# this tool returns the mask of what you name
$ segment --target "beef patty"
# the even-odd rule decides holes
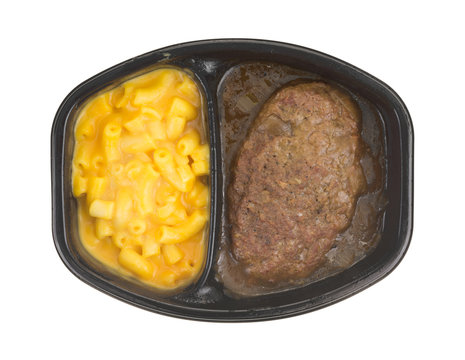
[[[232,241],[232,251],[235,258],[245,266],[247,272],[251,277],[271,284],[279,282],[291,282],[309,276],[322,261],[325,255],[333,245],[338,234],[350,224],[358,197],[365,189],[365,180],[359,160],[362,146],[360,134],[360,114],[357,106],[351,98],[340,90],[321,82],[312,82],[282,88],[267,101],[251,127],[241,148],[238,152],[228,193],[230,202],[229,213]]]

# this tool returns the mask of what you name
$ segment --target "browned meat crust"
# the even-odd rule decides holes
[[[284,87],[269,99],[257,117],[238,153],[229,191],[229,216],[231,227],[233,256],[244,265],[249,275],[265,282],[272,283],[297,280],[308,276],[321,262],[324,256],[334,243],[336,236],[350,224],[358,197],[365,187],[365,181],[359,159],[362,145],[360,134],[360,117],[358,108],[351,98],[340,90],[320,81]]]

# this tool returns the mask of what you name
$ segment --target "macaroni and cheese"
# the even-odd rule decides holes
[[[161,68],[129,80],[117,87],[93,98],[79,114],[75,129],[75,146],[72,166],[73,176],[73,193],[78,202],[78,215],[80,238],[86,249],[98,260],[126,274],[130,274],[158,288],[171,289],[191,283],[201,272],[205,259],[209,201],[208,175],[209,171],[209,147],[207,143],[201,94],[195,82],[184,72],[173,68]]]

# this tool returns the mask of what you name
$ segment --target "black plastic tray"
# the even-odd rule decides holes
[[[347,63],[317,51],[289,44],[262,40],[225,39],[198,41],[176,45],[153,51],[126,61],[100,73],[77,86],[65,99],[58,110],[52,128],[51,143],[52,198],[53,234],[56,248],[63,262],[73,274],[90,285],[116,298],[151,311],[182,318],[212,321],[250,321],[274,319],[305,313],[335,303],[364,289],[388,275],[402,260],[411,239],[413,215],[413,128],[407,109],[398,95],[384,83],[363,71]],[[385,212],[383,232],[378,245],[371,254],[350,268],[338,274],[303,287],[267,295],[245,298],[233,298],[225,294],[222,284],[215,280],[214,260],[218,249],[221,207],[223,200],[221,162],[221,153],[218,94],[218,87],[226,71],[235,65],[249,61],[271,61],[313,73],[338,84],[368,100],[378,111],[385,130],[386,172],[386,193],[388,204]],[[209,246],[205,269],[200,279],[190,287],[175,295],[162,295],[150,288],[115,275],[88,255],[79,242],[77,226],[76,203],[72,196],[71,185],[71,162],[74,143],[73,132],[76,112],[88,98],[105,88],[156,64],[168,64],[191,70],[205,92],[211,149],[211,214]]]

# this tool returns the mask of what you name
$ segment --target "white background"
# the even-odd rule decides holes
[[[395,358],[463,358],[464,314],[464,194],[465,98],[464,13],[457,2],[420,2],[290,1],[273,2],[245,1],[117,1],[101,2],[95,1],[7,1],[0,5],[1,138],[0,203],[2,231],[0,237],[1,304],[0,309],[0,359],[46,358],[50,359],[223,358],[316,358],[380,359]],[[407,255],[395,271],[384,280],[350,299],[316,312],[283,320],[256,323],[222,324],[188,321],[157,315],[120,302],[84,284],[67,270],[56,253],[51,234],[50,133],[55,113],[62,100],[78,83],[119,62],[154,49],[184,41],[223,37],[263,38],[294,43],[319,50],[354,64],[386,82],[403,98],[412,116],[415,133],[415,215],[413,239]]]

